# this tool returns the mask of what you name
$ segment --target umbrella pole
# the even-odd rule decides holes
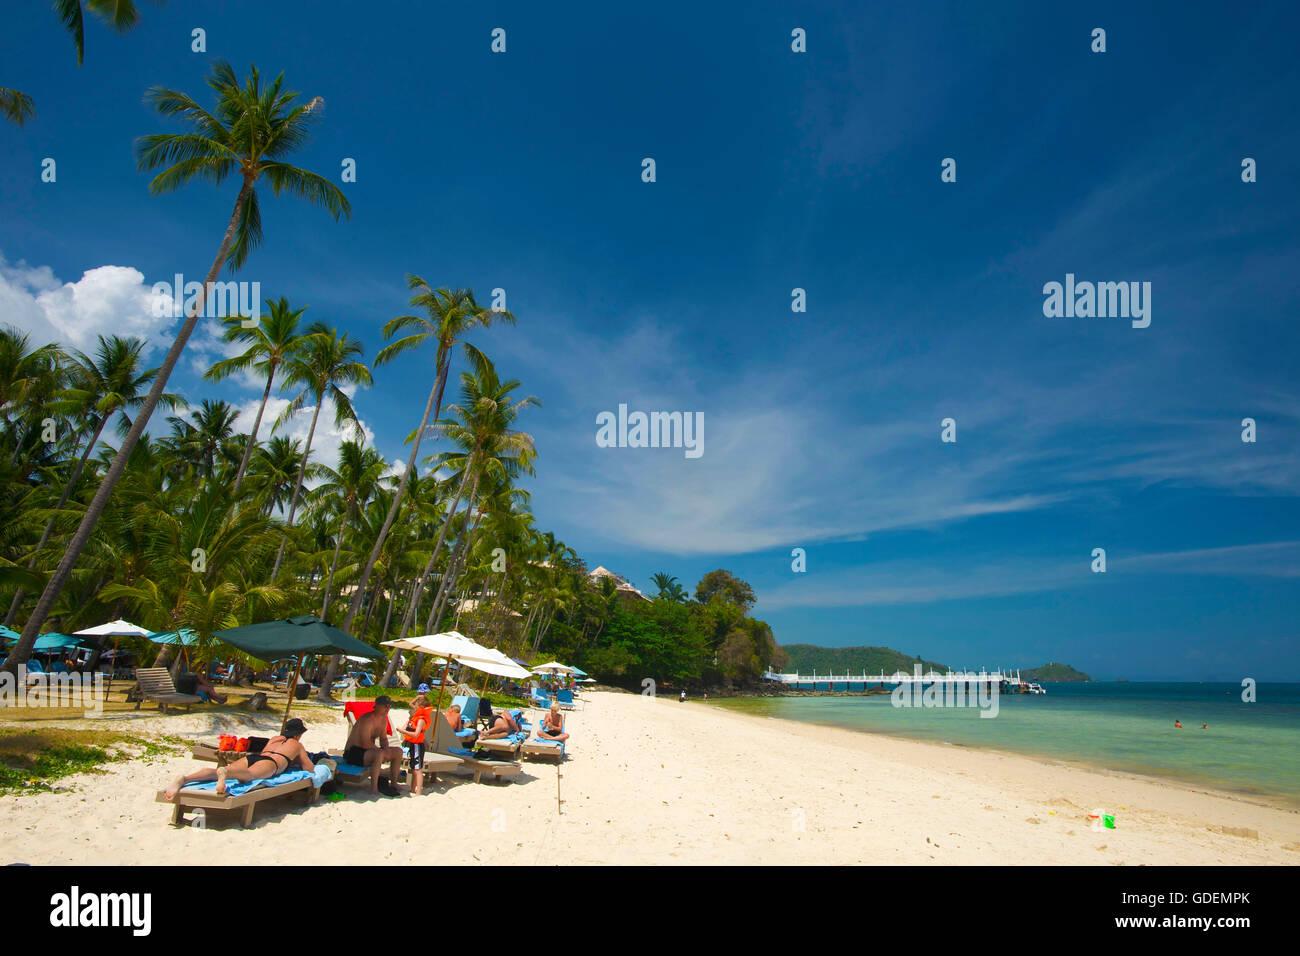
[[[441,712],[441,706],[444,695],[446,682],[452,658],[448,657],[445,664],[442,678],[440,682],[440,687],[437,705],[435,709]]]
[[[114,639],[114,649],[112,661],[110,663],[109,679],[106,691],[105,701],[106,704],[111,693],[114,673],[116,666],[118,638],[115,634]]]
[[[287,702],[281,729],[282,735],[288,719],[291,706],[298,682],[298,678],[301,668],[303,655],[298,655],[297,664],[292,681],[287,688]]]

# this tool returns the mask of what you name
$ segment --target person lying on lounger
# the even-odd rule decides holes
[[[398,796],[397,786],[403,754],[400,746],[389,746],[387,734],[389,712],[391,708],[391,699],[384,694],[375,699],[373,711],[359,717],[348,736],[344,752],[344,762],[370,769],[370,788],[372,793],[380,792],[379,772],[383,763],[389,763],[389,778],[382,791],[388,796]]]
[[[251,754],[224,767],[204,770],[176,778],[163,792],[166,799],[174,801],[179,790],[190,783],[216,781],[217,796],[225,795],[227,779],[232,778],[243,783],[274,777],[292,769],[313,772],[314,766],[300,739],[307,729],[300,719],[292,718],[285,724],[283,734],[272,737],[260,753]]]
[[[538,731],[538,739],[564,741],[569,738],[569,734],[564,731],[564,720],[558,704],[553,702],[548,712],[544,717]]]
[[[480,740],[503,738],[518,732],[520,728],[518,721],[522,716],[522,711],[514,710],[508,713],[503,712],[495,714],[491,724],[480,736]]]

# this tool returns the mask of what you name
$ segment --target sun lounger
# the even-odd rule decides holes
[[[460,741],[444,718],[433,721],[433,734],[434,744],[426,752],[426,765],[429,753],[459,757],[462,763],[458,770],[472,773],[474,782],[479,783],[485,775],[492,779],[501,780],[522,773],[522,764],[516,761],[503,761],[485,760],[475,757],[471,750],[462,746]]]
[[[571,691],[563,690],[556,691],[556,699],[562,710],[571,710],[575,709],[575,700]]]
[[[308,805],[316,800],[319,790],[318,779],[327,778],[328,768],[321,768],[327,773],[315,775],[302,770],[293,770],[266,779],[243,784],[233,780],[228,781],[226,794],[218,796],[215,791],[215,782],[189,785],[179,791],[175,801],[168,800],[161,789],[156,795],[156,802],[173,805],[171,822],[175,827],[186,824],[185,809],[201,809],[206,813],[211,810],[239,810],[241,826],[246,827],[251,824],[256,806],[260,802],[303,791]]]
[[[202,702],[198,695],[178,693],[166,668],[137,668],[136,677],[141,693],[141,700],[137,701],[135,710],[139,710],[142,702],[146,700],[157,702],[161,713],[166,714],[167,706],[184,704],[188,712],[193,703]]]
[[[519,754],[520,747],[529,735],[522,731],[500,738],[485,739],[480,738],[477,743],[477,747],[497,753],[504,753],[516,758]]]
[[[565,742],[540,738],[533,738],[522,742],[520,749],[522,755],[528,757],[541,757],[565,759],[566,755]]]

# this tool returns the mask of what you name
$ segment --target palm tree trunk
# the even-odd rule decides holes
[[[345,511],[340,525],[335,548],[326,583],[319,619],[325,620],[329,602],[330,593],[341,549],[342,541],[346,530],[348,516],[351,509],[349,504],[345,504]]]
[[[90,440],[73,473],[66,483],[55,510],[60,511],[64,507],[83,471],[86,463],[111,415],[103,415],[100,419]],[[28,564],[28,568],[34,568],[40,551],[48,543],[58,515],[50,518]],[[20,587],[15,594],[4,622],[4,626],[10,626],[20,606],[25,593]]]
[[[360,606],[362,591],[378,559],[387,536],[395,520],[407,486],[414,469],[423,435],[432,413],[435,420],[439,413],[451,357],[447,356],[440,364],[435,388],[431,390],[420,428],[416,433],[411,454],[404,474],[395,493],[394,498],[376,541],[359,578],[357,591],[342,626],[344,632],[349,632]],[[330,689],[332,680],[322,682],[317,698],[321,700],[332,700]],[[337,671],[335,662],[331,661],[329,676],[334,677]]]
[[[250,437],[243,454],[235,479],[232,492],[232,499],[237,500],[240,487],[246,470],[250,460],[252,451],[256,444],[261,422],[271,389],[275,368],[275,364],[271,363],[268,369],[267,382]]]
[[[54,573],[45,588],[25,626],[19,641],[12,649],[3,668],[16,676],[18,666],[26,662],[41,628],[89,540],[126,465],[163,393],[169,378],[205,306],[209,289],[221,271],[234,240],[240,216],[252,186],[252,180],[245,178],[219,249],[212,263],[199,296],[167,353],[151,388]]]
[[[456,494],[427,563],[416,583],[413,595],[422,595],[424,583],[432,572],[437,558],[441,551],[451,521],[454,516],[470,473],[470,468],[466,466]],[[399,640],[406,638],[411,623],[418,613],[419,600],[412,600],[408,606],[399,635]],[[384,676],[385,684],[392,679],[396,669],[396,663],[400,658],[402,650],[395,648]]]
[[[290,530],[293,526],[293,522],[300,490],[303,483],[306,468],[309,462],[310,451],[323,399],[323,392],[317,398],[303,459],[296,479],[294,491],[291,498],[284,536],[278,551],[271,577],[272,582],[277,577],[281,566]]]

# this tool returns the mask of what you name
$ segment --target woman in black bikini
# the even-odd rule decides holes
[[[277,776],[292,768],[314,772],[314,766],[299,739],[307,729],[300,719],[292,718],[285,725],[283,734],[273,737],[259,754],[252,754],[225,767],[203,770],[184,776],[178,776],[164,792],[165,799],[174,800],[180,789],[191,783],[216,781],[216,795],[225,795],[227,777],[244,783]]]

